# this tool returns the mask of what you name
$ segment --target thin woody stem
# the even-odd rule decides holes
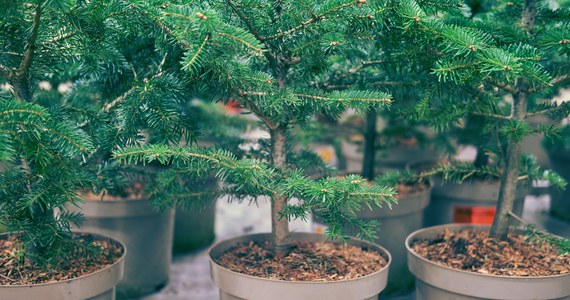
[[[345,8],[361,3],[361,0],[356,0],[330,9],[318,15],[313,15],[313,17],[290,29],[273,35],[260,37],[260,40],[263,41],[275,39],[284,36],[289,35],[293,33],[306,27],[311,24],[321,20],[327,15]]]
[[[35,9],[32,27],[30,31],[30,35],[25,46],[25,50],[20,64],[16,72],[12,74],[12,84],[14,91],[14,96],[19,99],[24,101],[31,102],[32,100],[32,91],[29,82],[29,70],[33,60],[36,47],[36,43],[40,21],[41,13],[42,11],[41,4],[38,4]]]

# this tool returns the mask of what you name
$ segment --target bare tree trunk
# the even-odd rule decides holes
[[[287,250],[287,242],[286,240],[289,234],[288,219],[280,216],[280,212],[287,206],[288,198],[286,195],[273,195],[271,201],[272,232],[274,237],[274,244],[275,250],[278,255],[283,255]],[[280,127],[270,130],[271,140],[271,154],[274,166],[279,169],[285,167],[286,161],[286,137],[283,128]]]
[[[490,236],[503,240],[507,239],[509,223],[509,214],[512,210],[514,205],[519,174],[519,168],[521,156],[521,147],[519,142],[512,138],[508,139],[501,181],[501,185],[497,207],[497,209],[490,232]],[[528,93],[528,84],[524,78],[519,78],[516,82],[516,94],[514,94],[512,116],[514,120],[521,121],[525,119],[527,111]],[[526,30],[529,36],[533,34],[535,18],[537,13],[536,4],[536,0],[525,0],[521,20],[522,25]]]
[[[521,146],[519,142],[513,138],[509,138],[507,145],[501,180],[501,185],[497,208],[489,236],[504,240],[506,240],[509,228],[509,214],[513,209],[514,205],[519,174],[519,168],[521,156]],[[513,111],[513,118],[520,121],[524,120],[526,115],[527,101],[527,96],[526,92],[520,92],[514,96]],[[517,85],[518,91],[526,91],[527,85],[524,79],[519,79]]]
[[[365,178],[369,180],[373,180],[375,173],[375,154],[376,156],[375,142],[377,133],[376,130],[377,110],[373,109],[368,111],[366,117],[364,143],[364,148],[362,170],[361,175]]]

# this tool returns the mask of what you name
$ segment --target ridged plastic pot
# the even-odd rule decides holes
[[[406,293],[413,288],[414,276],[408,271],[406,249],[404,243],[407,236],[416,230],[424,227],[424,211],[429,204],[431,187],[424,190],[410,194],[404,194],[398,197],[398,204],[389,209],[388,207],[369,209],[365,209],[357,213],[358,219],[369,220],[373,219],[380,222],[380,229],[378,233],[378,237],[374,242],[386,248],[391,254],[392,260],[390,265],[390,269],[387,286],[381,295],[393,295]]]
[[[551,188],[551,201],[550,212],[552,215],[562,219],[570,221],[570,187],[566,187],[566,189],[562,190]],[[570,149],[568,150],[562,150],[550,151],[549,153],[552,169],[568,181],[570,181]]]
[[[128,250],[125,260],[125,267],[124,276],[117,286],[117,295],[121,298],[135,298],[158,291],[168,283],[172,254],[172,247],[174,216],[173,210],[162,213],[157,212],[148,199],[139,199],[135,200],[90,200],[81,204],[81,211],[84,215],[85,219],[80,229],[110,236],[124,243]]]
[[[56,300],[115,300],[115,287],[123,275],[125,256],[125,246],[119,242],[101,235],[93,234],[95,240],[109,240],[123,249],[123,255],[112,264],[104,268],[89,274],[67,280],[41,284],[27,285],[0,285],[0,299],[5,300],[22,300],[27,299]],[[5,239],[8,234],[1,234],[0,239]]]
[[[387,259],[388,265],[374,273],[355,279],[340,281],[316,282],[307,282],[274,280],[251,276],[231,271],[217,264],[214,259],[220,256],[229,249],[239,243],[247,243],[251,241],[271,241],[271,234],[265,233],[243,236],[223,241],[213,246],[210,250],[210,262],[211,276],[214,283],[220,290],[220,300],[240,300],[244,299],[253,300],[313,300],[317,299],[338,300],[376,300],[378,295],[386,286],[389,265],[391,261],[390,254],[383,247],[355,239],[348,240],[350,244],[377,251]],[[314,242],[326,242],[326,236],[314,233],[292,233],[292,239]]]
[[[455,232],[465,229],[473,229],[490,230],[488,225],[448,224],[418,230],[408,236],[405,243],[408,253],[408,264],[410,271],[416,276],[416,300],[441,300],[445,299],[464,300],[498,299],[507,300],[540,299],[570,299],[570,274],[550,276],[534,277],[502,276],[481,274],[462,270],[458,270],[432,262],[416,254],[411,247],[414,241],[424,239],[434,239],[441,235],[445,229]]]
[[[173,253],[186,253],[209,246],[215,240],[215,223],[216,201],[213,200],[208,202],[205,206],[198,209],[185,210],[180,208],[176,208],[175,217],[174,233],[173,244]]]
[[[426,211],[425,220],[426,226],[431,226],[454,223],[454,214],[458,208],[462,208],[471,209],[473,208],[493,210],[498,200],[500,185],[500,180],[480,180],[466,181],[460,184],[448,182],[442,184],[440,180],[435,180],[433,186],[430,203]],[[522,212],[524,204],[524,199],[527,194],[529,189],[524,187],[519,187],[516,194],[515,203],[513,211],[520,215]],[[492,221],[492,217],[488,216],[485,221]],[[477,223],[476,220],[470,223]]]
[[[412,160],[415,164],[422,165],[434,165],[445,156],[443,153],[431,147],[427,148],[398,146],[394,146],[382,152],[378,151],[377,155],[375,168],[379,170],[395,169],[396,170],[404,170]],[[363,158],[362,145],[350,143],[343,141],[341,146],[346,162],[346,168],[345,172],[349,173],[360,172],[362,171]]]

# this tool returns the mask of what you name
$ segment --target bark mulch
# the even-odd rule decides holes
[[[351,245],[343,245],[331,243],[296,242],[289,254],[281,258],[276,258],[270,242],[252,242],[241,244],[229,250],[215,261],[219,264],[235,272],[263,278],[292,281],[308,281],[317,282],[347,280],[361,277],[378,271],[386,265],[387,261],[380,253]]]
[[[79,254],[73,259],[67,260],[64,265],[59,270],[55,270],[49,266],[41,268],[32,265],[28,260],[22,261],[19,254],[22,250],[20,244],[11,236],[6,239],[0,240],[0,285],[23,285],[40,284],[57,281],[62,281],[71,279],[92,273],[116,262],[122,255],[122,248],[107,241],[92,241],[93,245],[97,247],[101,247],[101,251],[98,251],[98,256],[88,256]]]
[[[455,233],[446,230],[440,237],[434,240],[421,240],[414,242],[413,247],[414,251],[426,259],[451,268],[484,274],[508,276],[545,276],[565,274],[570,273],[570,254],[560,254],[549,245],[543,244],[542,246],[529,242],[525,235],[509,234],[508,241],[502,241],[489,237],[488,232],[484,231],[465,230]]]

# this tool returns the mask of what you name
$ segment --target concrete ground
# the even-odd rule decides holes
[[[210,282],[207,248],[194,253],[175,256],[171,268],[171,276],[169,284],[159,292],[140,299],[149,300],[214,300],[219,299],[218,289]],[[226,199],[218,199],[215,229],[218,241],[244,234],[270,231],[269,214],[269,204],[264,200],[256,204],[242,203],[228,203]],[[545,229],[552,233],[566,237],[570,237],[570,224],[552,217],[548,213],[550,197],[545,195],[529,196],[525,199],[525,209],[522,217],[531,223],[537,224],[539,228]],[[291,226],[292,230],[307,231],[312,230],[311,223],[295,222]],[[413,293],[390,300],[409,300],[414,299]]]

